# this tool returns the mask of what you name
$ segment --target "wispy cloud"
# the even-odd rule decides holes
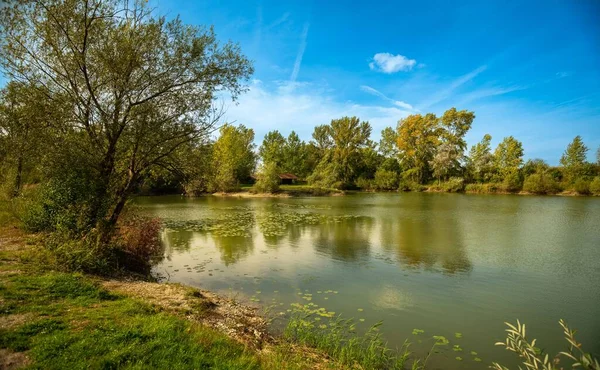
[[[415,108],[411,105],[405,102],[392,99],[387,96],[379,91],[369,86],[365,85],[361,85],[360,88],[361,90],[370,94],[373,95],[377,96],[385,100],[390,102],[396,106],[404,109],[410,111],[415,111]]]
[[[402,55],[395,55],[388,53],[378,53],[373,56],[373,61],[369,63],[370,70],[373,70],[389,74],[394,73],[401,71],[408,71],[412,69],[416,64],[416,60],[408,58]]]
[[[562,72],[557,72],[556,75],[557,78],[563,78],[571,76],[573,73],[574,72],[566,71],[560,71]]]
[[[305,23],[301,36],[301,40],[294,66],[290,79],[290,81],[295,82],[298,76],[300,69],[304,52],[305,52],[307,42],[306,42],[309,29],[309,23]]]
[[[266,29],[269,30],[270,30],[286,22],[290,16],[290,14],[289,12],[285,12],[282,16],[278,18],[267,26]]]
[[[517,91],[525,90],[529,86],[510,86],[508,87],[496,87],[484,88],[478,89],[468,93],[461,95],[462,99],[461,99],[455,104],[459,106],[463,106],[470,103],[484,98],[502,95]]]
[[[450,97],[454,92],[457,89],[466,83],[470,81],[487,69],[487,65],[482,65],[474,70],[454,80],[445,88],[441,90],[434,94],[422,103],[421,103],[419,107],[421,110],[426,109]]]

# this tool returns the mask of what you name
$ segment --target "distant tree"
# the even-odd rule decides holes
[[[288,136],[285,142],[285,145],[283,149],[283,157],[284,159],[281,166],[283,172],[295,174],[297,176],[304,177],[306,174],[306,164],[307,156],[306,143],[300,140],[299,136],[293,131]]]
[[[394,129],[390,127],[386,127],[385,129],[381,131],[381,137],[378,148],[381,155],[387,158],[397,158],[398,153],[397,142],[398,137],[397,133]]]
[[[564,167],[564,171],[567,178],[567,181],[572,182],[577,178],[582,175],[585,169],[586,158],[588,149],[584,144],[580,136],[576,136],[566,149],[560,160],[560,164]]]
[[[253,72],[251,63],[242,55],[238,46],[231,43],[219,44],[213,29],[184,25],[179,18],[167,21],[165,17],[157,17],[145,1],[89,0],[62,0],[24,1],[8,0],[0,9],[0,62],[9,78],[40,86],[50,100],[63,99],[66,105],[73,107],[68,118],[62,122],[64,131],[72,130],[73,141],[60,146],[66,150],[78,146],[86,156],[71,159],[86,162],[94,182],[89,224],[100,230],[100,240],[107,241],[128,199],[154,166],[158,166],[186,143],[208,135],[214,126],[218,117],[213,103],[221,91],[227,91],[234,99],[246,89],[243,83]]]
[[[599,167],[600,165],[600,147],[599,147],[596,152],[596,161]]]
[[[482,141],[473,146],[472,146],[468,156],[468,162],[467,167],[473,179],[477,182],[487,182],[491,180],[494,168],[494,157],[491,152],[491,135],[485,134]]]
[[[256,165],[256,157],[254,153],[254,131],[242,125],[236,126],[226,124],[220,128],[220,135],[214,144],[212,154],[212,166],[215,172],[214,183],[214,189],[220,191],[227,192],[237,189],[240,183],[249,179]]]
[[[523,166],[522,171],[525,177],[534,174],[544,174],[548,172],[550,168],[548,164],[544,160],[540,159],[529,159]]]
[[[497,147],[494,154],[495,165],[499,171],[500,179],[506,182],[508,178],[515,185],[515,176],[518,176],[518,172],[523,162],[523,157],[524,153],[521,142],[517,140],[512,136],[510,136],[503,139],[503,140]]]
[[[259,156],[263,163],[275,163],[276,166],[282,166],[285,160],[284,155],[285,148],[286,144],[286,140],[279,131],[275,130],[276,131],[271,131],[266,134],[260,147],[259,148]]]
[[[433,176],[438,179],[438,183],[442,178],[446,179],[450,174],[453,168],[456,168],[459,164],[459,153],[456,152],[456,148],[451,144],[447,142],[440,145],[437,149],[436,153],[433,158],[430,162],[430,165],[433,171]]]
[[[397,128],[397,144],[399,157],[401,166],[406,172],[405,174],[412,177],[412,180],[422,183],[426,180],[430,170],[430,163],[435,155],[436,149],[440,142],[440,130],[438,118],[433,114],[418,115],[411,115],[399,121]]]
[[[257,180],[253,188],[256,192],[261,193],[277,193],[280,189],[280,180],[279,176],[281,172],[276,163],[272,162],[262,163],[257,175]]]
[[[333,143],[333,155],[332,160],[338,164],[340,172],[339,176],[339,180],[346,184],[350,184],[358,175],[358,170],[361,164],[361,151],[366,148],[374,146],[370,139],[371,127],[368,122],[362,121],[357,117],[342,117],[344,118],[332,120],[330,126],[330,136]]]

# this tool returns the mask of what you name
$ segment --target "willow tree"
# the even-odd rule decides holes
[[[244,83],[253,71],[251,64],[243,55],[236,44],[218,42],[213,29],[186,25],[178,18],[170,20],[158,16],[142,1],[96,0],[8,0],[0,10],[1,62],[7,76],[15,81],[24,81],[43,88],[49,100],[59,96],[73,108],[63,123],[65,130],[72,130],[77,140],[63,145],[80,145],[88,155],[86,159],[95,179],[94,200],[91,206],[90,225],[98,228],[103,239],[109,235],[130,195],[153,167],[158,166],[181,146],[206,135],[214,129],[218,113],[214,103],[219,91],[225,91],[235,99],[245,88]]]

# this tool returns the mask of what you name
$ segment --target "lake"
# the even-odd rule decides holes
[[[162,279],[207,289],[268,309],[271,315],[282,317],[273,324],[279,328],[293,303],[312,303],[347,318],[354,317],[361,331],[383,319],[382,334],[392,347],[398,347],[407,339],[414,343],[411,348],[422,356],[432,345],[431,335],[444,335],[451,344],[429,360],[430,368],[481,369],[496,361],[509,365],[516,364],[511,353],[493,344],[505,338],[504,322],[525,321],[529,338],[538,338],[538,346],[553,353],[564,349],[565,345],[558,319],[563,318],[578,331],[577,336],[587,350],[600,355],[600,198],[410,193],[391,194],[357,194],[340,197],[274,198],[242,198],[161,196],[138,198],[134,203],[142,213],[162,218],[165,226],[162,236],[165,247],[165,256],[153,269]],[[413,329],[424,330],[423,334],[413,335]],[[463,351],[452,351],[456,343]]]

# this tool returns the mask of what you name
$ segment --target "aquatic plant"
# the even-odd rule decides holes
[[[576,341],[575,336],[575,331],[569,328],[565,321],[561,319],[559,323],[563,330],[565,338],[569,345],[568,351],[560,352],[552,358],[536,346],[536,338],[529,342],[526,336],[526,327],[517,320],[517,325],[515,326],[509,323],[505,323],[508,327],[506,341],[495,343],[499,346],[503,346],[508,350],[516,353],[522,360],[527,369],[554,370],[562,369],[565,367],[560,365],[561,359],[566,358],[572,361],[571,367],[589,370],[600,370],[600,362],[589,353],[585,353],[582,349],[582,344]],[[508,370],[508,368],[494,362],[491,368],[499,370]]]

